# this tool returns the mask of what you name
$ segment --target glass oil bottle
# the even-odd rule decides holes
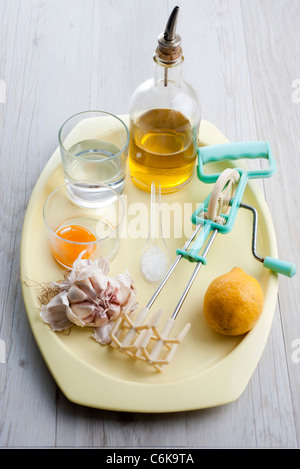
[[[150,191],[152,181],[157,179],[160,183],[162,194],[179,190],[193,177],[197,152],[197,140],[200,121],[200,104],[196,93],[192,87],[181,78],[181,71],[184,58],[181,46],[181,38],[176,32],[179,7],[175,7],[172,12],[166,25],[165,32],[158,37],[158,44],[154,55],[155,71],[155,76],[140,85],[133,94],[130,103],[130,122],[129,165],[131,178],[136,186],[143,190]]]

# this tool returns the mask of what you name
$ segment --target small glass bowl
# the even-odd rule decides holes
[[[120,243],[120,232],[121,226],[124,216],[124,206],[121,198],[119,194],[107,185],[94,183],[97,188],[98,199],[96,208],[86,208],[76,204],[70,194],[73,194],[86,183],[83,180],[75,183],[68,183],[61,186],[56,189],[49,195],[44,204],[43,212],[43,216],[49,239],[51,252],[58,263],[68,269],[72,268],[73,263],[84,250],[82,258],[92,260],[100,257],[104,257],[111,260],[115,257],[119,249]],[[93,190],[93,182],[88,184]]]

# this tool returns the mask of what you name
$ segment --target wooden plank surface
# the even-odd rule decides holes
[[[203,118],[212,122],[231,140],[269,140],[277,159],[278,171],[263,187],[276,230],[280,257],[300,264],[299,165],[300,143],[298,128],[300,105],[293,83],[300,78],[299,60],[300,34],[300,0],[186,0],[177,2],[165,0],[49,0],[0,0],[0,80],[5,83],[5,100],[0,95],[0,115],[1,279],[0,340],[5,343],[6,359],[0,366],[0,447],[137,447],[174,446],[254,448],[299,448],[300,430],[300,405],[298,397],[300,382],[300,355],[296,349],[300,347],[299,292],[297,276],[292,279],[280,278],[277,306],[270,336],[259,364],[243,395],[234,403],[220,407],[190,412],[156,415],[131,414],[90,409],[72,404],[58,390],[41,357],[29,328],[23,303],[18,274],[21,230],[28,201],[35,182],[48,159],[57,145],[57,132],[64,119],[79,110],[99,108],[119,114],[127,113],[130,96],[138,84],[153,74],[152,56],[158,34],[163,30],[167,17],[176,3],[181,7],[178,28],[183,41],[185,59],[183,76],[194,85],[201,98]]]

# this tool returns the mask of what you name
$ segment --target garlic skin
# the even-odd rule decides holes
[[[42,306],[40,315],[45,322],[50,325],[53,331],[62,331],[69,328],[74,324],[68,319],[67,313],[67,309],[69,309],[69,304],[67,296],[67,292],[64,291],[59,293],[54,297],[50,300],[48,304]]]
[[[94,333],[92,336],[96,341],[103,345],[109,344],[111,342],[110,333],[113,327],[114,323],[114,321],[110,321],[104,325],[100,327],[94,328]]]
[[[124,310],[128,313],[134,310],[137,305],[137,293],[132,280],[128,271],[113,277],[108,277],[109,264],[107,260],[102,258],[92,261],[81,259],[82,254],[74,263],[72,269],[66,278],[61,282],[53,283],[62,290],[46,305],[42,306],[40,314],[43,320],[48,323],[53,331],[61,331],[70,328],[73,324],[82,327],[94,327],[94,337],[99,343],[106,344],[110,342],[110,331],[114,322]]]

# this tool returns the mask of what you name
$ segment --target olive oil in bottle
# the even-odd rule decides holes
[[[197,148],[197,140],[193,129],[190,122],[181,112],[170,109],[152,109],[141,115],[134,123],[130,122],[130,145],[129,150],[130,158],[129,162],[131,175],[138,187],[146,190],[151,186],[151,182],[156,179],[160,181],[162,192],[170,192],[177,190],[190,180],[193,174]]]
[[[179,8],[175,7],[172,12],[166,26],[165,32],[158,37],[158,45],[154,55],[155,69],[155,76],[140,85],[133,94],[130,103],[130,120],[129,165],[131,178],[135,185],[144,190],[150,191],[152,181],[157,180],[161,183],[161,193],[175,192],[182,187],[193,177],[197,152],[197,139],[200,122],[200,106],[197,95],[191,86],[181,78],[181,71],[183,59],[180,36],[176,34],[176,27]]]

